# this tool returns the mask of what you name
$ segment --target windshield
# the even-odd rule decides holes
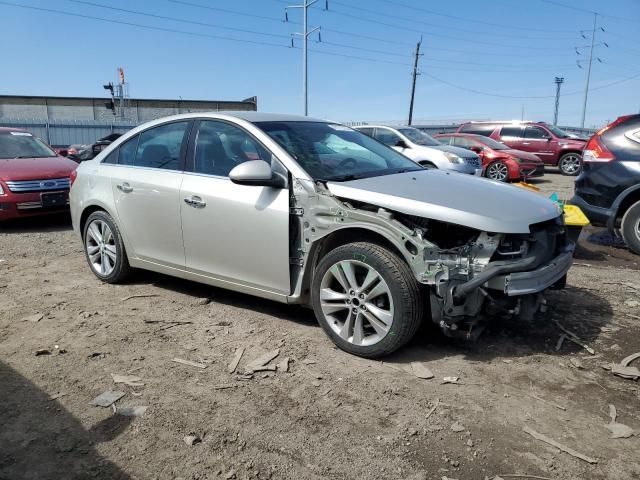
[[[505,150],[509,149],[509,147],[502,143],[490,138],[486,137],[481,137],[483,138],[474,139],[486,146],[494,150]]]
[[[436,140],[436,139],[425,133],[417,129],[413,128],[401,128],[397,130],[408,138],[414,143],[425,146],[439,146],[442,144]]]
[[[362,133],[342,125],[319,122],[257,122],[256,124],[292,156],[303,169],[315,180],[324,180],[343,181],[409,171],[423,170],[417,164],[383,144]]]
[[[55,157],[55,152],[43,142],[29,133],[17,131],[0,132],[0,159],[28,158]]]
[[[556,137],[563,138],[571,138],[571,135],[559,128],[555,126],[547,124],[545,124],[545,127],[553,133]]]

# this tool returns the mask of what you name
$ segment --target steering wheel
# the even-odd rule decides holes
[[[353,163],[353,167],[354,166],[357,164],[357,160],[353,158],[349,157],[341,161],[337,166],[337,168],[341,168],[348,164],[349,162]]]

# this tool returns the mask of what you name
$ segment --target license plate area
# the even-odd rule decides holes
[[[68,197],[68,192],[51,192],[47,193],[41,193],[41,202],[43,208],[50,207],[58,207],[67,205]]]

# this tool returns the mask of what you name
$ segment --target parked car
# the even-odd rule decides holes
[[[395,128],[384,126],[367,126],[354,127],[355,129],[372,137],[387,145],[425,167],[449,170],[475,175],[481,175],[482,167],[480,159],[476,154],[460,148],[443,145],[427,134],[412,127],[401,127]]]
[[[90,145],[74,146],[69,147],[65,156],[79,163],[94,158],[103,150],[115,140],[123,134],[113,133],[97,140],[96,142]]]
[[[68,209],[68,194],[70,186],[70,176],[76,167],[76,163],[55,153],[47,144],[27,131],[15,128],[0,128],[0,221],[21,217],[63,211]]]
[[[591,137],[586,146],[583,159],[583,171],[575,181],[575,194],[570,203],[580,207],[594,225],[604,226],[612,230],[618,230],[628,247],[636,253],[640,255],[640,114],[621,116]]]
[[[438,134],[433,137],[443,143],[471,150],[478,154],[482,161],[484,176],[491,179],[505,182],[510,181],[517,181],[534,177],[540,177],[544,175],[544,163],[535,155],[528,152],[512,149],[503,144],[485,136],[473,134]]]
[[[561,287],[572,262],[573,243],[568,240],[560,209],[554,202],[526,190],[444,170],[425,169],[386,145],[346,126],[306,117],[250,112],[184,114],[153,121],[128,132],[92,160],[79,164],[71,189],[72,225],[82,240],[89,267],[98,278],[109,283],[122,281],[134,266],[283,302],[311,305],[322,328],[339,347],[354,354],[372,358],[389,354],[408,342],[418,330],[424,312],[449,335],[469,335],[482,314],[511,313],[532,316],[543,303],[541,292],[551,287]]]
[[[584,139],[578,138],[552,125],[542,122],[524,122],[503,121],[499,122],[470,122],[461,124],[455,132],[482,135],[501,142],[511,148],[532,153],[538,156],[546,165],[557,166],[563,175],[578,175],[581,168],[582,151],[586,143]]]

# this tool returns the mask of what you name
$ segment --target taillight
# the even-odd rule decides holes
[[[615,160],[615,156],[602,142],[598,134],[592,136],[586,145],[583,154],[583,162],[609,162]]]
[[[77,170],[74,169],[70,174],[69,178],[70,182],[71,187],[72,186],[77,177]]]

